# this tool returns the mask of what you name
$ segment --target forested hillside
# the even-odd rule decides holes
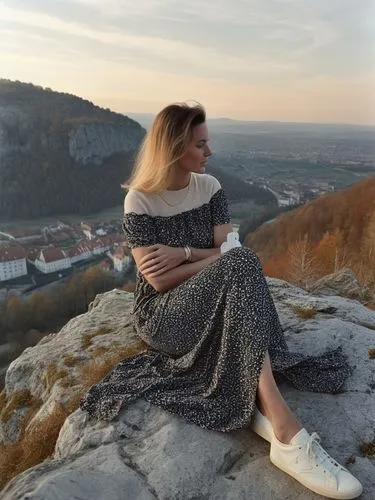
[[[91,213],[121,203],[123,198],[121,183],[131,170],[133,156],[145,133],[144,129],[136,122],[120,114],[103,109],[86,100],[67,94],[56,92],[29,84],[0,80],[0,215],[2,219],[31,218],[48,215],[58,215],[66,213]]]
[[[364,284],[375,286],[375,175],[340,192],[325,195],[286,214],[282,214],[272,223],[263,225],[255,232],[247,235],[244,242],[246,246],[253,248],[260,256],[263,262],[266,274],[294,281],[302,280],[307,282],[345,267],[350,267]]]

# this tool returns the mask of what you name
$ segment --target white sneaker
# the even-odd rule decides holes
[[[257,434],[267,441],[271,442],[273,434],[273,429],[271,424],[267,417],[262,414],[256,406],[254,413],[252,417],[251,425],[251,429]]]
[[[361,494],[363,489],[361,484],[351,473],[332,458],[322,447],[319,443],[320,439],[318,435],[314,433],[310,436],[306,430],[302,429],[293,438],[289,444],[282,443],[273,435],[271,443],[270,459],[273,464],[294,478],[310,490],[321,495],[334,499],[352,499],[356,498]]]

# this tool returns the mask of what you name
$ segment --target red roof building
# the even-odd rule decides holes
[[[44,273],[54,272],[71,267],[71,261],[69,256],[63,249],[53,247],[49,247],[40,251],[38,258],[34,262],[35,267]]]

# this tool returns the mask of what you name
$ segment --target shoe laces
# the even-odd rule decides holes
[[[305,445],[305,450],[311,462],[319,462],[326,471],[333,476],[336,482],[336,486],[338,489],[338,476],[340,471],[344,470],[342,466],[329,455],[320,444],[321,439],[319,435],[314,431],[310,436],[308,440]]]

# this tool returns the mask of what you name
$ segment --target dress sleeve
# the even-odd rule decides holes
[[[125,237],[125,244],[130,248],[145,246],[150,246],[157,243],[155,224],[152,216],[145,214],[139,214],[133,212],[129,213],[124,213],[122,226]]]
[[[229,223],[231,222],[227,198],[224,190],[220,187],[211,198],[210,202],[211,210],[211,219],[213,225],[217,225]]]

